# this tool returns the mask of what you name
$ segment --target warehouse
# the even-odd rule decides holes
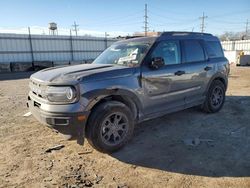
[[[117,40],[105,37],[74,36],[50,35],[36,35],[14,34],[0,34],[0,72],[8,72],[12,70],[21,70],[20,66],[26,67],[23,69],[27,69],[31,67],[29,66],[40,65],[47,66],[51,65],[76,64],[84,63],[89,61],[93,61],[99,54],[109,46]]]

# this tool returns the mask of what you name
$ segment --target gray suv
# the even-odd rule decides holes
[[[157,37],[142,37],[123,40],[115,43],[107,49],[91,64],[57,67],[45,69],[34,74],[30,78],[30,89],[27,105],[34,116],[41,122],[46,124],[64,134],[70,135],[77,139],[78,143],[83,144],[85,136],[91,145],[102,152],[112,152],[124,146],[132,136],[135,124],[142,121],[158,117],[173,112],[196,106],[200,106],[205,112],[210,113],[218,112],[222,108],[225,98],[225,92],[227,88],[229,69],[228,61],[225,57],[218,38],[210,34],[182,32],[165,32]]]

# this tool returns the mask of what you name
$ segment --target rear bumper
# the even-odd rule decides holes
[[[83,142],[85,134],[85,128],[89,112],[85,111],[86,112],[68,112],[50,112],[43,110],[39,107],[39,103],[37,102],[29,96],[28,98],[27,105],[30,111],[37,120],[41,123],[60,132],[61,133],[66,135],[70,135],[77,138],[78,142],[83,145]]]

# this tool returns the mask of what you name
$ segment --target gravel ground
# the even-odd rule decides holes
[[[84,147],[80,146],[74,141],[67,141],[58,133],[40,124],[31,116],[23,118],[23,114],[27,113],[26,102],[28,87],[27,73],[13,74],[0,74],[0,81],[0,182],[0,187],[103,187],[209,187],[250,187],[250,67],[231,67],[231,72],[225,105],[219,113],[213,114],[205,114],[195,109],[191,109],[171,114],[139,124],[136,128],[134,137],[128,145],[121,150],[111,155],[104,154],[95,150],[86,142]],[[62,143],[65,147],[57,151],[45,152],[49,148]]]

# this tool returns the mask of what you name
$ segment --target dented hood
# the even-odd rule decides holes
[[[31,79],[34,80],[41,82],[48,83],[53,83],[57,84],[62,83],[72,83],[81,81],[85,79],[89,79],[90,77],[93,79],[103,79],[118,76],[122,76],[121,74],[124,72],[125,75],[133,73],[131,72],[131,68],[127,67],[108,64],[82,64],[80,65],[70,66],[56,67],[45,69],[31,75]],[[123,69],[127,71],[116,71],[116,70],[120,70]]]

